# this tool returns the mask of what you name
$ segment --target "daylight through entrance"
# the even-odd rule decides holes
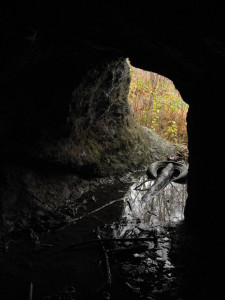
[[[129,99],[137,122],[141,125],[150,128],[161,137],[176,146],[177,151],[186,162],[188,157],[188,145],[187,126],[186,119],[189,106],[183,100],[179,92],[175,87],[172,81],[165,77],[156,73],[146,71],[133,67],[128,60],[131,73],[131,81],[129,95]]]

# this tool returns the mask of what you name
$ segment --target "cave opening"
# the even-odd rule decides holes
[[[156,73],[140,69],[132,66],[130,60],[126,59],[130,69],[131,79],[128,98],[132,108],[136,122],[141,126],[148,128],[165,140],[175,146],[175,152],[171,155],[167,155],[166,160],[171,161],[176,161],[189,167],[188,160],[188,144],[187,121],[187,115],[189,106],[182,98],[172,81],[165,77]],[[187,182],[181,184],[174,182],[166,186],[165,190],[155,197],[157,219],[156,224],[159,217],[161,221],[169,223],[174,216],[174,220],[184,220],[184,210],[187,197]],[[137,198],[143,197],[143,193],[134,197],[137,200],[136,209],[139,205],[139,215],[142,211],[142,219],[145,219],[143,207],[138,204]],[[167,204],[169,196],[172,203],[173,202],[177,204],[169,208]],[[153,204],[150,209],[147,204],[145,214],[151,210],[154,211]],[[152,182],[148,187],[144,184],[144,191],[150,189]],[[165,165],[157,170],[158,177]],[[179,173],[175,168],[174,173],[175,178]],[[179,216],[176,216],[176,209]],[[151,203],[150,198],[147,202]],[[157,202],[160,207],[157,208]],[[177,205],[177,208],[173,208]],[[155,222],[152,220],[152,224]]]
[[[172,81],[165,77],[156,73],[142,70],[131,65],[129,59],[127,59],[131,73],[131,80],[129,93],[128,97],[133,110],[135,118],[138,124],[150,128],[164,139],[173,144],[176,145],[177,150],[183,152],[183,157],[185,161],[188,161],[188,145],[187,122],[187,115],[189,106],[182,98],[179,92],[175,87]]]
[[[1,80],[0,181],[0,299],[56,300],[63,299],[188,299],[220,299],[224,286],[224,198],[221,194],[224,181],[224,112],[221,106],[225,97],[224,80],[224,13],[221,5],[201,3],[186,5],[134,2],[129,5],[99,5],[93,2],[88,5],[85,1],[66,5],[50,4],[27,5],[26,1],[14,5],[14,1],[3,1],[1,7],[2,33]],[[146,213],[146,220],[153,220],[157,217],[148,209],[141,207],[134,184],[143,177],[134,178],[136,170],[150,162],[168,158],[168,151],[174,152],[169,143],[162,146],[155,133],[159,127],[157,102],[151,115],[155,117],[148,124],[146,115],[142,116],[143,127],[137,125],[127,102],[130,76],[127,66],[122,58],[130,57],[134,66],[162,74],[172,79],[182,96],[190,105],[188,116],[189,149],[188,198],[185,208],[185,221],[177,228],[170,226],[159,232],[142,226],[140,212],[143,208]],[[170,125],[162,128],[174,143],[180,142],[175,124],[171,121]],[[168,210],[163,204],[163,196],[159,195],[155,210],[161,214],[161,221]],[[120,176],[114,182],[115,174],[123,173],[128,176]],[[115,220],[116,214],[120,217],[120,223]]]
[[[175,131],[167,132],[172,140],[170,142],[163,139],[156,133],[157,123],[151,122],[148,129],[147,123],[137,124],[128,100],[130,81],[130,69],[125,58],[113,58],[99,62],[96,66],[88,68],[65,102],[57,101],[53,94],[43,107],[39,107],[39,98],[50,96],[50,85],[44,87],[40,96],[33,88],[27,98],[19,89],[23,99],[29,100],[33,94],[35,101],[17,113],[20,117],[29,115],[33,112],[51,111],[53,100],[55,114],[61,116],[61,111],[68,114],[60,123],[53,117],[52,122],[67,130],[65,135],[53,135],[56,126],[49,126],[49,122],[34,122],[33,126],[37,129],[36,144],[31,144],[26,135],[20,146],[29,145],[27,152],[30,159],[27,165],[5,166],[7,174],[7,188],[3,188],[4,225],[10,227],[13,234],[7,239],[2,241],[0,246],[6,250],[7,254],[4,258],[6,263],[1,275],[9,271],[11,278],[2,281],[3,292],[11,299],[17,294],[21,300],[29,289],[35,299],[58,299],[68,293],[78,297],[95,297],[99,299],[110,293],[112,299],[117,299],[123,289],[122,296],[140,297],[157,296],[161,289],[165,297],[171,294],[168,288],[171,282],[171,276],[176,281],[176,274],[171,270],[175,267],[169,257],[169,249],[171,245],[171,232],[174,233],[174,225],[184,220],[183,212],[187,195],[186,186],[172,183],[154,198],[142,200],[148,189],[152,187],[154,180],[146,182],[146,164],[152,162],[169,158],[173,160],[178,149],[173,145],[179,137]],[[38,153],[37,160],[43,162],[38,171],[34,166],[34,156]],[[68,89],[61,80],[59,86],[68,96]],[[26,118],[18,118],[18,125],[27,125]],[[34,86],[38,85],[35,74],[29,78]],[[11,268],[10,262],[11,257],[16,257],[15,267]],[[32,264],[27,273],[23,270],[27,264]],[[12,291],[10,287],[18,281],[18,287]],[[156,100],[155,112],[160,113]],[[16,259],[18,250],[20,254],[20,261]],[[29,253],[36,254],[29,260]],[[46,113],[43,118],[50,121]],[[40,126],[44,126],[44,136]],[[18,279],[19,272],[23,275]],[[141,88],[144,84],[139,81]],[[80,270],[75,274],[74,269]],[[52,168],[55,164],[59,168]],[[17,173],[21,174],[18,180]],[[156,289],[155,282],[159,283]],[[14,191],[12,185],[17,187]],[[25,77],[23,84],[27,82]]]

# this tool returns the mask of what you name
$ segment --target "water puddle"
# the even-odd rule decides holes
[[[123,210],[121,221],[111,226],[114,237],[119,239],[124,238],[129,238],[134,240],[135,242],[125,244],[119,248],[117,247],[117,275],[123,283],[124,287],[130,298],[139,299],[176,299],[176,276],[173,270],[175,268],[170,261],[169,253],[171,244],[171,236],[172,228],[178,223],[184,219],[184,208],[187,196],[187,186],[174,183],[170,184],[153,198],[145,197],[146,201],[143,202],[142,198],[147,192],[153,183],[153,181],[145,182],[146,176],[141,176],[129,189],[125,196],[125,204]],[[118,263],[119,254],[125,252],[127,249],[127,255]],[[143,238],[142,247],[133,246],[141,242],[138,240]]]
[[[44,233],[35,238],[35,231],[32,236],[19,241],[11,240],[9,249],[0,255],[0,299],[28,299],[32,300],[77,299],[176,299],[176,279],[175,268],[170,259],[171,236],[174,226],[183,220],[184,207],[187,196],[186,185],[171,183],[154,198],[143,201],[142,198],[153,183],[149,181],[142,184],[146,180],[146,176],[140,173],[130,174],[118,180],[112,180],[107,183],[101,184],[93,190],[85,193],[78,199],[58,209],[66,215],[69,210],[68,221],[63,225]],[[32,287],[32,297],[28,298]],[[33,229],[38,228],[37,221]]]
[[[161,192],[151,199],[150,197],[145,201],[142,200],[142,197],[146,194],[147,196],[147,191],[152,185],[154,181],[148,181],[142,184],[146,179],[146,177],[141,177],[135,184],[130,187],[128,192],[125,197],[127,201],[124,210],[123,215],[127,220],[128,222],[135,220],[141,223],[142,228],[161,228],[165,225],[171,225],[175,223],[184,219],[184,208],[187,196],[187,189],[186,185],[174,183],[171,183],[162,190]]]

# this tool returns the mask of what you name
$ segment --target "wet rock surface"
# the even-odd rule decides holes
[[[178,230],[182,223],[184,206],[187,195],[185,185],[173,184],[168,186],[155,197],[143,202],[142,197],[153,182],[143,182],[147,178],[138,172],[117,179],[113,178],[101,183],[65,205],[58,209],[54,217],[50,213],[48,219],[42,220],[36,220],[29,226],[17,230],[1,238],[1,248],[0,261],[1,265],[0,278],[0,291],[1,299],[23,299],[29,296],[31,283],[33,287],[33,299],[51,300],[58,299],[178,299],[182,296],[182,284],[189,286],[189,282],[182,282],[184,277],[183,256],[176,255],[182,247],[184,234]],[[48,226],[52,218],[52,226]],[[189,269],[194,270],[194,265]]]

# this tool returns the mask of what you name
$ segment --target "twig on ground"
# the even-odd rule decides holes
[[[57,229],[56,232],[60,231],[79,221],[84,218],[101,210],[102,209],[103,209],[115,203],[120,201],[124,201],[124,198],[119,198],[121,199],[117,199],[110,202],[94,210],[79,217],[75,218],[71,220],[65,225]]]

